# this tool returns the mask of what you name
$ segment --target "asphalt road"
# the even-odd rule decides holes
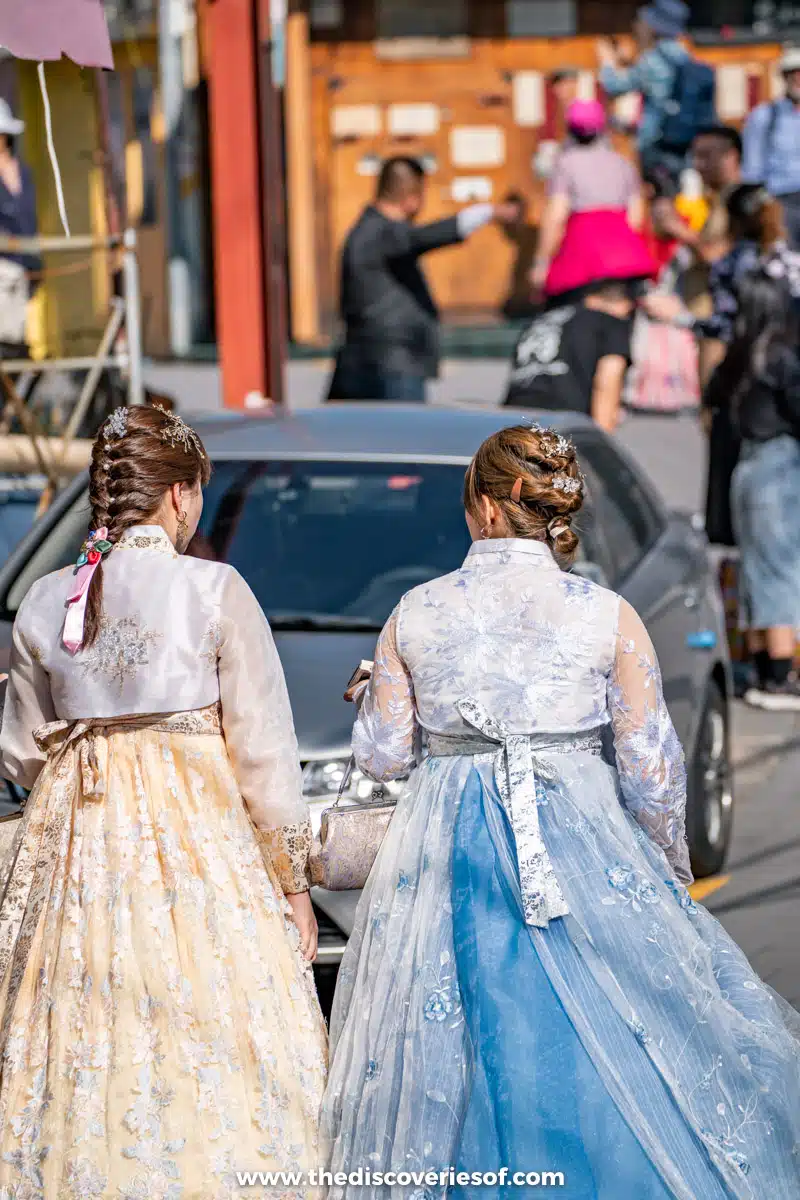
[[[695,894],[723,924],[748,957],[762,979],[800,1010],[800,938],[797,931],[800,903],[800,716],[759,714],[738,704],[734,717],[734,751],[736,796],[733,844],[724,875],[695,887]]]

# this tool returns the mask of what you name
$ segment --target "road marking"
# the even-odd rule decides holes
[[[722,876],[714,877],[697,882],[689,889],[692,898],[699,901],[702,901],[712,894],[728,884],[730,881],[730,876]]]

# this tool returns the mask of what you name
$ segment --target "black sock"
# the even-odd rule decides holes
[[[793,660],[790,657],[785,659],[771,659],[770,663],[772,680],[776,685],[780,686],[786,683],[790,675],[793,664]]]
[[[759,684],[762,688],[773,679],[772,668],[772,662],[766,650],[761,650],[756,652],[752,656],[757,673]]]

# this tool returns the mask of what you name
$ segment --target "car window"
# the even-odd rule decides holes
[[[90,512],[88,494],[84,491],[68,509],[31,557],[13,583],[9,591],[6,606],[10,613],[15,613],[29,589],[38,579],[49,573],[60,569],[76,561],[82,544],[86,537]]]
[[[637,474],[609,443],[597,437],[576,438],[581,466],[587,480],[587,500],[597,527],[597,540],[603,544],[598,552],[607,556],[607,575],[613,586],[618,586],[632,571],[663,530],[663,519]]]
[[[217,462],[205,495],[204,514],[189,553],[231,563],[247,580],[275,628],[288,628],[307,619],[381,628],[406,590],[460,567],[469,546],[461,499],[464,471],[462,466],[339,462],[222,462]]]

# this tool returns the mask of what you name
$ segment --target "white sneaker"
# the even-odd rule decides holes
[[[747,691],[744,698],[745,702],[752,707],[773,712],[800,712],[800,679],[793,674],[782,684],[768,683],[762,688],[752,688]]]

